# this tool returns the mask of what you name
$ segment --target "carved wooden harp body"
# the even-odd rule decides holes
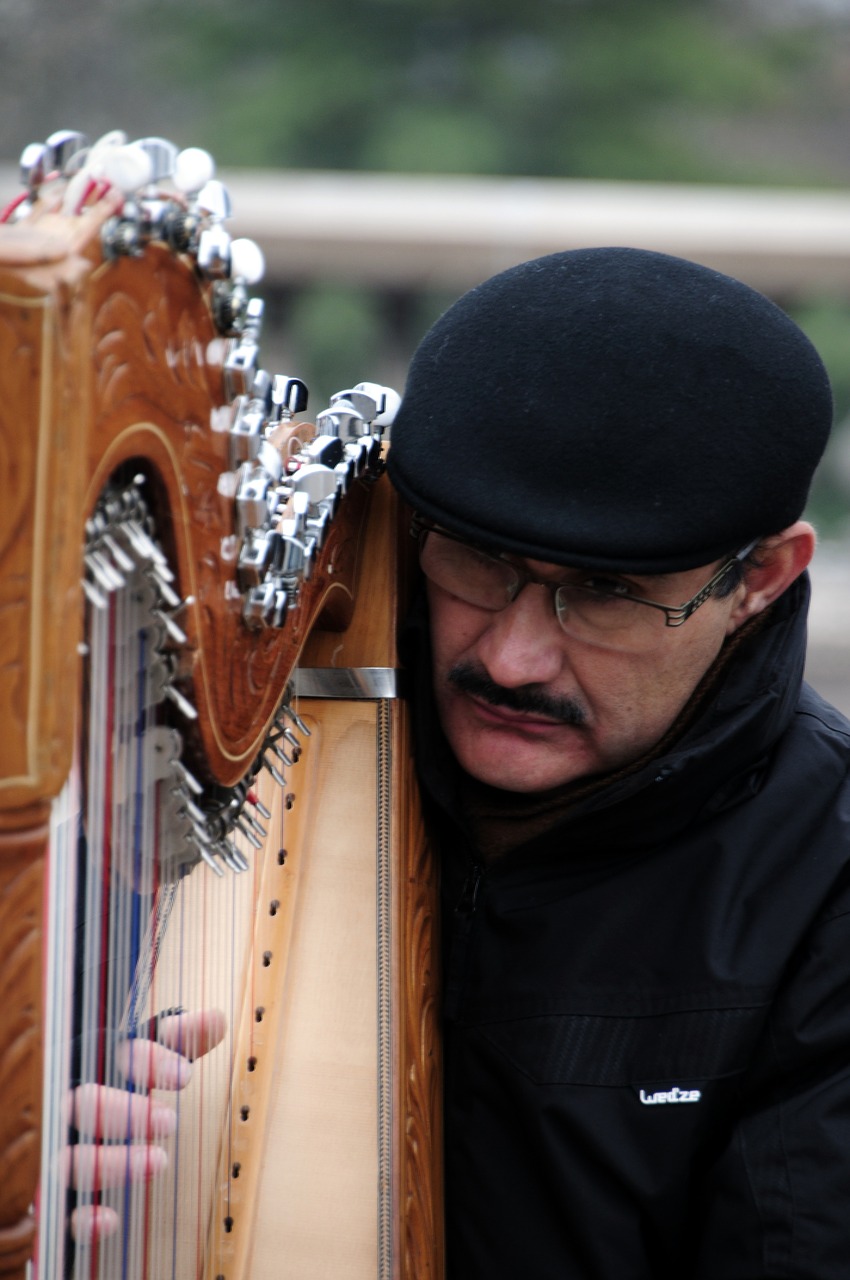
[[[366,383],[335,401],[313,426],[296,421],[304,393],[296,379],[269,379],[256,368],[259,318],[218,223],[197,193],[173,195],[159,182],[127,196],[79,176],[50,183],[0,231],[0,707],[0,932],[4,953],[0,1010],[0,1276],[261,1280],[410,1280],[441,1276],[439,1065],[435,1031],[434,878],[418,814],[405,703],[397,694],[394,636],[405,558],[396,501],[380,474],[380,389]],[[148,1088],[143,1055],[168,1021],[209,1005],[224,1016],[225,1040],[196,1060],[182,1089]],[[173,1127],[112,1129],[102,1116],[105,1091],[169,1107]],[[169,1167],[135,1175],[129,1165],[155,1146]]]

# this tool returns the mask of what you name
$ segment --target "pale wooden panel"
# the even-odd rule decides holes
[[[376,894],[375,871],[375,704],[333,703],[320,707],[322,746],[309,854],[305,860],[283,1009],[283,1028],[275,1074],[275,1091],[258,1202],[251,1274],[257,1280],[373,1280],[378,1274],[378,1188]]]

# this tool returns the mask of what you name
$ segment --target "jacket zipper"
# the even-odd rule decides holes
[[[470,940],[485,869],[479,864],[472,863],[460,897],[454,909],[454,921],[447,964],[444,1004],[446,1017],[453,1019],[457,1017],[462,1001]]]

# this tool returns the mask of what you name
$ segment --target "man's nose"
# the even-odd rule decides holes
[[[476,645],[476,655],[485,666],[491,679],[504,687],[550,683],[560,675],[565,661],[567,640],[557,620],[551,591],[543,584],[528,583],[505,609],[491,615],[489,624],[481,634]]]

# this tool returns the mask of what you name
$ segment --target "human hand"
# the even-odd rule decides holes
[[[159,1143],[170,1136],[176,1128],[176,1113],[170,1105],[148,1095],[151,1088],[175,1091],[186,1087],[193,1073],[192,1063],[220,1043],[226,1031],[226,1019],[218,1009],[159,1016],[155,1025],[155,1039],[130,1038],[121,1042],[116,1049],[116,1064],[127,1089],[94,1083],[81,1084],[69,1093],[67,1120],[79,1133],[80,1141],[63,1149],[66,1182],[78,1191],[91,1193],[116,1186],[148,1180],[168,1167],[168,1155]],[[89,1241],[116,1233],[121,1221],[113,1208],[97,1203],[80,1204],[71,1212],[71,1232],[76,1241]]]

